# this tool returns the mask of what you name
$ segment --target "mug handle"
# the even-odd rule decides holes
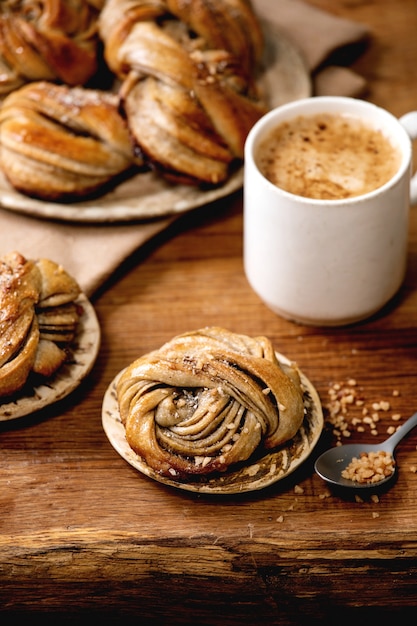
[[[412,140],[417,140],[417,111],[412,111],[399,118],[399,121],[406,131]],[[411,179],[410,186],[410,202],[412,205],[417,204],[417,171]]]

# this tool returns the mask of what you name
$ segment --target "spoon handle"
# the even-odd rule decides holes
[[[394,449],[402,438],[411,430],[417,425],[417,412],[411,416],[393,435],[386,440],[386,443],[390,445]]]

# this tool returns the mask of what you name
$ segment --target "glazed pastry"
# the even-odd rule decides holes
[[[97,25],[98,9],[91,0],[3,0],[0,4],[0,95],[5,95],[18,88],[27,82],[43,80],[59,81],[72,86],[85,84],[96,72],[98,65],[97,58],[98,42]]]
[[[19,255],[8,255],[0,260],[0,396],[9,395],[24,385],[35,361],[37,347],[39,340],[39,330],[34,308],[39,296],[40,278],[33,262],[27,262]]]
[[[243,158],[244,143],[249,130],[266,109],[258,95],[255,83],[256,71],[262,55],[263,43],[260,27],[248,0],[222,0],[215,3],[206,0],[180,1],[108,0],[99,16],[99,31],[104,44],[105,57],[110,68],[123,82],[120,93],[128,124],[138,148],[151,163],[167,177],[178,181],[199,184],[220,184],[229,176],[232,164]]]
[[[118,97],[114,94],[96,90],[75,87],[71,88],[42,81],[24,86],[7,97],[0,111],[0,165],[7,179],[15,189],[36,198],[55,201],[76,200],[102,191],[135,164],[141,164],[140,158],[135,160],[128,130],[118,110]]]
[[[134,361],[123,373],[117,384],[117,396],[121,420],[124,425],[128,444],[148,465],[161,475],[181,479],[193,476],[225,471],[232,465],[246,461],[259,450],[271,450],[290,440],[299,430],[304,416],[303,393],[297,367],[284,365],[279,362],[270,341],[264,337],[252,338],[215,327],[209,327],[177,336],[160,348]]]
[[[80,310],[76,301],[81,292],[77,283],[61,266],[47,259],[28,260],[16,251],[1,257],[0,263],[0,397],[9,396],[19,391],[25,384],[32,371],[47,378],[51,376],[67,359],[66,347],[74,338],[80,316]]]

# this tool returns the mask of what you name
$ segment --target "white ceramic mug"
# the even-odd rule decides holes
[[[408,237],[409,207],[417,201],[417,179],[412,177],[412,139],[417,138],[417,112],[409,113],[399,120],[385,110],[360,99],[326,96],[299,100],[279,107],[269,112],[258,121],[249,133],[245,148],[244,199],[244,265],[247,278],[251,286],[269,308],[279,315],[300,323],[321,326],[333,326],[350,324],[371,316],[387,303],[397,292],[403,281],[406,268]],[[282,122],[300,116],[309,116],[324,112],[334,114],[341,113],[353,116],[382,131],[399,151],[400,164],[394,176],[382,186],[366,194],[345,199],[327,200],[311,199],[286,192],[267,180],[258,168],[259,144],[272,129]]]

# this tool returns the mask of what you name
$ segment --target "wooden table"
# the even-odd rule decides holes
[[[381,411],[376,435],[353,433],[351,440],[368,437],[375,441],[384,438],[395,413],[403,420],[417,410],[417,211],[411,211],[409,270],[402,290],[393,304],[374,319],[349,328],[319,329],[299,326],[272,314],[250,289],[242,269],[242,202],[241,193],[187,215],[131,259],[94,301],[102,329],[102,348],[93,374],[69,399],[33,418],[2,425],[0,435],[0,623],[15,617],[47,621],[98,617],[104,623],[117,618],[122,623],[262,624],[343,623],[349,619],[397,615],[410,624],[417,613],[417,434],[412,433],[398,449],[399,478],[394,487],[374,500],[360,501],[329,491],[312,469],[313,457],[285,481],[263,491],[239,496],[211,497],[168,488],[145,477],[125,462],[110,445],[100,424],[103,393],[116,373],[139,355],[157,347],[177,333],[207,325],[220,325],[240,333],[269,335],[277,349],[298,362],[326,403],[332,383],[355,378],[367,404],[383,399],[390,402],[391,411]],[[415,0],[371,0],[367,3],[326,0],[310,0],[312,4],[368,25],[374,41],[353,67],[369,81],[368,99],[399,115],[417,106],[416,73],[417,62],[416,9]],[[327,438],[314,453],[330,443]]]

